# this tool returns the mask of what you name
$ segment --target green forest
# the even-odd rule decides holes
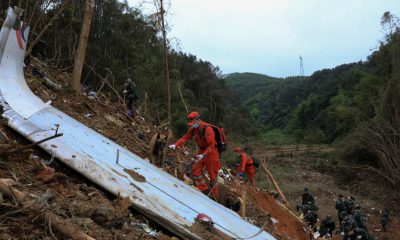
[[[94,1],[94,10],[81,81],[82,87],[87,91],[100,89],[105,92],[109,92],[112,98],[117,101],[117,92],[122,96],[125,81],[129,76],[135,81],[139,95],[139,100],[136,107],[140,110],[144,110],[145,100],[147,107],[145,115],[157,125],[163,125],[167,120],[167,95],[164,75],[163,46],[158,17],[144,15],[141,10],[130,7],[126,1],[107,0],[105,1]],[[177,51],[168,45],[168,57],[171,86],[173,118],[173,127],[175,135],[180,135],[186,131],[186,111],[182,98],[190,111],[196,110],[202,113],[204,120],[224,126],[232,137],[251,136],[255,134],[257,130],[255,122],[251,120],[247,111],[241,105],[236,95],[224,82],[219,68],[206,60],[199,59],[193,54]],[[84,12],[84,1],[59,1],[48,1],[48,5],[39,6],[39,1],[27,1],[22,7],[26,9],[23,19],[31,24],[31,36],[33,40],[65,4],[65,8],[50,27],[44,33],[32,51],[32,56],[39,57],[49,64],[67,71],[72,71],[73,65],[73,54],[76,50]],[[5,12],[9,1],[1,0],[0,11]],[[18,1],[11,1],[18,5]],[[111,84],[104,84],[105,80]]]
[[[317,71],[310,76],[296,76],[284,78],[277,78],[255,73],[234,73],[223,75],[217,66],[192,54],[175,50],[167,39],[169,74],[171,85],[172,119],[174,135],[178,136],[186,131],[186,112],[195,110],[200,112],[205,120],[224,127],[227,131],[230,141],[239,142],[250,140],[261,140],[266,144],[282,145],[287,144],[344,144],[347,149],[340,158],[355,161],[367,161],[382,171],[392,184],[400,184],[400,177],[389,169],[399,169],[398,163],[391,158],[399,157],[400,127],[399,97],[400,35],[398,18],[389,12],[383,13],[381,24],[384,34],[377,47],[366,60]],[[164,70],[166,64],[163,58],[163,38],[160,23],[160,13],[145,15],[142,10],[130,7],[126,1],[106,0],[94,2],[93,15],[81,80],[82,90],[87,91],[93,90],[107,92],[114,101],[120,101],[125,81],[130,76],[136,83],[140,98],[135,107],[157,126],[167,123],[167,100],[168,96]],[[38,40],[32,51],[31,55],[59,69],[71,72],[74,64],[73,57],[77,47],[85,9],[83,0],[67,1],[12,1],[0,0],[0,11],[4,13],[9,4],[20,5],[25,9],[24,20],[31,25],[30,38]]]
[[[224,79],[227,85],[231,87],[239,94],[242,106],[248,110],[251,118],[262,126],[262,133],[260,137],[264,144],[272,145],[301,144],[327,144],[336,146],[336,157],[343,165],[354,164],[374,170],[396,187],[400,183],[398,173],[399,165],[398,161],[400,140],[400,113],[399,109],[400,99],[400,28],[400,23],[397,17],[389,12],[384,12],[381,21],[382,29],[385,34],[374,51],[363,61],[338,66],[332,69],[325,69],[314,72],[311,76],[298,76],[283,78],[276,78],[264,75],[252,73],[234,73],[226,75]]]
[[[276,78],[265,75],[253,73],[236,73],[228,74],[224,77],[225,83],[238,93],[243,106],[249,111],[251,118],[263,126],[264,131],[263,138],[267,143],[278,144],[309,143],[314,144],[323,143],[330,144],[339,142],[355,131],[360,124],[376,118],[379,110],[383,105],[382,99],[386,94],[391,81],[395,76],[399,43],[399,34],[398,30],[388,33],[380,43],[377,49],[364,61],[341,65],[331,69],[325,69],[314,72],[311,76],[296,76],[284,78]],[[387,24],[382,20],[383,27]]]

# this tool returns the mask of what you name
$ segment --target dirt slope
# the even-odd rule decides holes
[[[268,222],[268,232],[272,233],[276,236],[283,239],[288,239],[305,240],[309,239],[304,227],[303,223],[290,212],[280,204],[278,203],[278,199],[275,199],[270,193],[262,191],[248,184],[244,184],[238,185],[237,182],[231,181],[225,182],[225,186],[229,191],[233,191],[235,195],[242,197],[244,191],[247,195],[246,216],[253,220],[256,225],[261,226],[267,222]]]
[[[9,198],[0,199],[0,239],[29,239],[36,238],[43,239],[47,238],[68,239],[59,233],[52,231],[49,224],[38,220],[38,216],[45,210],[50,211],[76,226],[83,232],[97,239],[154,239],[151,235],[157,233],[157,239],[176,239],[173,235],[140,214],[132,210],[128,211],[129,204],[123,199],[115,198],[56,160],[46,165],[40,162],[47,162],[51,157],[39,149],[29,149],[24,151],[19,151],[4,155],[0,160],[0,177],[13,179],[15,188],[34,196],[42,205],[43,209],[31,209],[21,208],[21,204],[16,202]],[[28,84],[34,93],[46,102],[52,100],[52,105],[74,118],[125,147],[143,158],[150,158],[150,152],[149,142],[158,129],[140,115],[133,119],[125,114],[125,109],[122,103],[110,103],[108,98],[100,93],[95,98],[85,94],[77,96],[68,91],[57,92],[45,86],[40,79],[32,75],[31,69],[26,69],[26,77]],[[307,239],[301,223],[289,213],[282,209],[272,196],[267,193],[257,191],[254,187],[244,184],[240,185],[235,181],[226,181],[220,195],[229,195],[233,202],[237,201],[239,194],[245,189],[248,194],[247,199],[247,217],[258,226],[268,223],[267,230],[279,239]],[[1,124],[0,147],[11,145],[15,147],[26,145],[27,141],[5,126]],[[41,71],[45,72],[50,79],[62,85],[65,90],[69,78],[68,74],[54,70],[42,64],[35,62]],[[172,167],[165,167],[167,171],[182,179],[182,165]],[[206,233],[204,239],[218,239]],[[278,223],[272,224],[271,218],[277,219]],[[53,168],[55,173],[46,171]]]

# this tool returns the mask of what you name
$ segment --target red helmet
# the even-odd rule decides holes
[[[233,150],[236,152],[240,152],[241,151],[240,147],[237,147]]]
[[[207,215],[203,213],[199,213],[196,218],[198,222],[199,221],[201,223],[209,225],[213,224],[213,222],[211,218]]]
[[[188,121],[192,121],[200,118],[200,114],[198,112],[194,111],[194,112],[189,113],[187,116]]]

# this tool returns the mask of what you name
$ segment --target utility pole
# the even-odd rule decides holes
[[[304,72],[303,59],[301,55],[299,56],[300,62],[300,74],[301,80],[304,76]]]
[[[301,55],[299,56],[300,62],[300,76],[303,77],[304,77],[304,72],[303,59]]]

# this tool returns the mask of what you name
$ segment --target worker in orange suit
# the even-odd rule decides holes
[[[221,168],[220,161],[220,155],[218,151],[217,144],[214,131],[209,124],[201,120],[199,112],[192,112],[187,115],[189,129],[187,133],[174,144],[170,145],[169,148],[174,149],[183,145],[193,137],[197,143],[198,153],[192,167],[192,177],[194,184],[200,191],[209,196],[211,191],[211,197],[217,200],[218,194],[218,189],[217,182],[218,172]],[[203,172],[204,166],[210,178],[210,183],[208,183],[204,177]]]
[[[248,154],[243,151],[238,147],[236,148],[235,149],[235,153],[237,157],[238,159],[239,157],[240,162],[237,168],[237,175],[241,177],[243,176],[243,173],[247,173],[246,174],[251,184],[256,185],[255,178],[255,167],[253,164],[253,160]]]

